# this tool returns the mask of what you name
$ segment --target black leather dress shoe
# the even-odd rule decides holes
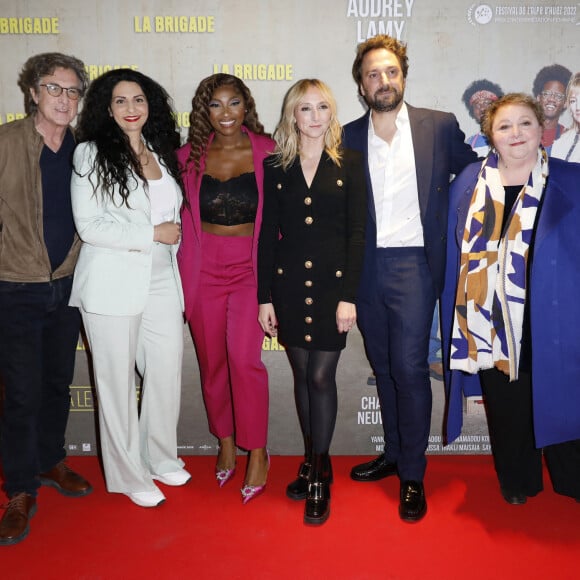
[[[304,523],[310,525],[321,525],[328,519],[330,512],[330,487],[328,482],[316,481],[309,483],[308,494],[305,505],[304,518]]]
[[[299,470],[297,479],[289,484],[286,489],[286,494],[288,498],[297,501],[306,499],[308,495],[308,489],[311,472],[311,463],[305,461],[301,463]]]
[[[415,481],[405,481],[401,483],[399,512],[400,518],[404,521],[412,523],[417,522],[424,517],[427,510],[427,505],[424,490],[423,483]]]
[[[311,479],[308,486],[308,495],[305,502],[304,523],[310,525],[321,525],[328,519],[330,512],[330,491],[331,469],[330,458],[328,453],[319,454],[313,453]]]
[[[397,467],[395,463],[387,462],[384,454],[368,462],[360,464],[353,467],[350,474],[351,479],[364,482],[369,481],[377,481],[387,477],[397,474]]]
[[[519,492],[514,492],[501,488],[501,493],[503,497],[506,502],[512,505],[522,505],[527,502],[527,498],[526,494]]]

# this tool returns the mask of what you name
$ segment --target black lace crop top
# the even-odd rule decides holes
[[[232,226],[247,223],[251,223],[255,221],[258,203],[258,191],[254,172],[248,172],[224,181],[219,180],[205,173],[202,179],[199,196],[200,202],[200,217],[203,222],[219,225]]]

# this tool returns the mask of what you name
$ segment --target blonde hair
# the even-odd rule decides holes
[[[293,162],[300,150],[300,134],[295,122],[294,112],[297,105],[311,87],[320,91],[324,99],[329,105],[331,113],[330,124],[324,136],[324,150],[336,165],[340,167],[341,155],[342,129],[337,117],[337,105],[330,89],[326,84],[317,79],[302,79],[295,83],[288,91],[285,96],[282,107],[281,117],[273,135],[277,145],[275,150],[276,164],[286,170]]]
[[[580,72],[577,72],[571,76],[571,77],[566,90],[566,106],[569,107],[571,95],[573,90],[580,90]],[[574,127],[578,133],[580,129],[580,123],[573,116],[573,122],[572,127]]]

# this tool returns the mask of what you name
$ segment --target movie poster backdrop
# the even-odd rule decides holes
[[[468,0],[223,0],[143,0],[139,1],[95,0],[2,0],[0,8],[0,125],[23,117],[23,99],[17,85],[18,74],[27,57],[40,52],[57,51],[75,55],[84,61],[91,80],[111,68],[132,67],[158,80],[172,96],[184,140],[187,132],[191,99],[199,80],[217,71],[240,76],[253,92],[261,120],[269,132],[274,131],[285,91],[298,79],[317,77],[329,84],[338,101],[340,122],[345,123],[365,113],[350,72],[357,44],[378,33],[387,33],[407,43],[410,66],[406,87],[406,99],[410,104],[454,112],[466,137],[478,132],[477,124],[462,101],[463,91],[476,79],[487,79],[500,85],[504,92],[517,91],[532,92],[533,79],[541,67],[557,63],[577,72],[580,3],[571,0],[559,2],[510,0],[483,2]],[[362,338],[356,327],[350,334],[338,368],[339,410],[332,453],[373,455],[383,449],[380,409],[371,369],[365,357]],[[302,443],[294,406],[291,371],[283,348],[276,340],[264,339],[262,355],[270,376],[270,401],[269,447],[273,454],[301,454]],[[465,400],[465,424],[462,436],[449,447],[442,444],[444,401],[437,316],[433,325],[430,353],[430,365],[434,404],[428,453],[475,454],[491,452],[481,400]],[[184,326],[185,348],[179,440],[181,454],[215,454],[216,441],[209,433],[202,399],[195,352],[188,328]],[[90,358],[80,337],[74,379],[71,389],[71,413],[67,434],[67,445],[70,455],[97,453],[96,416],[98,405],[90,374]],[[570,127],[570,119],[564,110],[560,123]]]

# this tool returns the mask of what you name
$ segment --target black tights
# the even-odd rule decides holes
[[[317,454],[328,453],[335,426],[337,410],[336,370],[341,351],[326,351],[308,350],[297,347],[287,347],[286,351],[293,371],[295,400],[300,424],[305,439],[310,438],[312,442],[312,452]]]

